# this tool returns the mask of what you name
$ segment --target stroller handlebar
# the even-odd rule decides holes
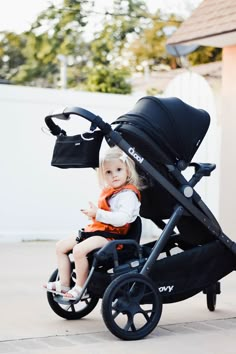
[[[62,120],[68,120],[70,119],[70,115],[77,115],[84,118],[92,123],[91,126],[91,130],[95,130],[97,127],[99,128],[106,133],[110,130],[111,130],[111,128],[109,124],[104,122],[101,117],[98,116],[87,110],[80,107],[67,107],[61,112],[57,112],[55,111],[45,117],[45,122],[50,131],[52,135],[59,135],[61,134],[66,135],[66,132],[59,127],[59,126],[55,124],[53,120],[54,118]]]

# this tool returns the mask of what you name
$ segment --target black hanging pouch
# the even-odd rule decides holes
[[[62,134],[57,136],[52,158],[51,165],[56,167],[65,169],[68,168],[86,168],[88,167],[95,168],[99,166],[99,153],[103,137],[103,133],[99,129],[94,131],[90,131],[83,134],[72,136],[67,136]]]

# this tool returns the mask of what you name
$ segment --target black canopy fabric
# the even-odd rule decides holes
[[[158,98],[151,96],[147,96],[138,100],[133,109],[126,114],[119,117],[113,124],[129,124],[129,130],[132,125],[144,132],[150,137],[155,144],[165,152],[172,161],[181,160],[187,163],[189,163],[200,145],[208,129],[210,122],[210,117],[208,113],[201,109],[197,109],[187,104],[178,98],[174,97],[168,98]]]

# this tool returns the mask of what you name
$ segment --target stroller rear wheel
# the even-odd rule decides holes
[[[162,302],[158,290],[150,279],[140,274],[126,274],[118,277],[109,285],[104,294],[102,305],[102,313],[104,321],[108,329],[117,337],[126,340],[135,340],[143,338],[153,331],[160,319],[162,311]]]
[[[220,282],[217,282],[209,287],[205,290],[207,303],[208,310],[212,312],[215,311],[216,306],[217,294],[220,294],[221,290],[220,289]]]
[[[97,297],[92,296],[75,304],[68,302],[60,302],[58,295],[56,295],[50,292],[47,292],[47,299],[50,306],[55,313],[59,316],[66,319],[70,320],[79,319],[86,316],[87,315],[94,309],[100,299]],[[55,281],[59,279],[58,274],[58,270],[56,269],[52,274],[49,280],[51,282]],[[73,285],[73,279],[72,281],[72,287]]]
[[[206,295],[207,301],[207,306],[210,312],[211,310],[211,312],[215,311],[216,304],[216,300],[217,296],[215,292],[213,291],[209,291],[209,293],[208,291]]]

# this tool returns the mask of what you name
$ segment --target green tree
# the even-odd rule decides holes
[[[130,93],[131,87],[127,80],[131,74],[129,66],[129,61],[125,54],[125,48],[131,37],[139,33],[142,26],[142,24],[147,16],[147,9],[144,1],[140,0],[114,0],[110,11],[105,14],[102,20],[103,25],[101,30],[95,33],[94,38],[90,43],[90,60],[91,66],[96,68],[88,72],[88,80],[85,87],[89,90],[96,90],[104,92],[123,93]]]
[[[146,18],[148,13],[144,1],[140,0],[114,0],[112,11],[105,16],[103,20],[103,26],[102,30],[95,34],[95,38],[91,42],[91,54],[93,62],[105,65],[116,62],[116,64],[120,64],[123,60],[123,51],[132,36],[139,34],[145,18]]]
[[[197,50],[190,54],[188,56],[189,63],[192,65],[197,65],[212,62],[218,61],[222,60],[222,50],[221,48],[211,47],[206,47],[200,46]]]
[[[55,87],[59,74],[60,69],[58,55],[63,55],[70,58],[70,65],[77,66],[77,57],[82,58],[82,50],[85,49],[84,42],[82,35],[85,26],[87,22],[87,14],[88,9],[83,9],[88,2],[83,0],[64,0],[61,7],[51,6],[40,14],[37,19],[32,25],[31,30],[22,34],[25,41],[22,51],[23,60],[18,67],[15,73],[11,78],[13,83],[30,84],[51,87]]]
[[[129,76],[129,72],[124,69],[118,69],[111,66],[99,65],[91,69],[88,75],[85,88],[90,91],[96,92],[111,93],[122,94],[126,94],[131,93],[131,86],[127,79]]]
[[[10,32],[1,32],[0,35],[0,79],[3,79],[11,81],[14,76],[17,72],[19,67],[24,64],[25,58],[22,53],[21,48],[25,46],[27,40],[26,40],[25,36],[20,36],[14,33]]]
[[[154,70],[158,65],[163,64],[168,65],[172,67],[176,67],[176,62],[171,55],[168,54],[166,50],[166,43],[168,31],[172,28],[177,28],[182,22],[173,15],[169,16],[163,20],[163,14],[158,10],[155,15],[150,15],[146,24],[146,25],[139,34],[130,44],[127,50],[130,54],[130,61],[133,67],[137,70],[143,70],[146,65],[150,71]]]
[[[149,13],[144,0],[112,0],[109,4],[110,10],[94,19],[101,27],[89,35],[93,39],[88,39],[85,34],[88,29],[87,24],[94,17],[93,0],[61,0],[61,6],[51,5],[41,13],[32,25],[31,30],[20,35],[12,33],[0,33],[0,79],[6,79],[16,84],[40,86],[45,87],[58,87],[60,66],[59,54],[67,58],[67,69],[68,87],[109,92],[126,93],[130,92],[129,76],[139,69],[144,70],[145,65],[149,71],[155,70],[160,64],[168,64],[172,69],[178,65],[176,59],[167,53],[165,45],[167,37],[170,33],[171,29],[176,28],[181,24],[181,20],[172,15],[165,16],[159,12],[153,14]],[[193,65],[221,59],[221,50],[217,48],[201,47],[195,52],[189,55],[189,62]]]

